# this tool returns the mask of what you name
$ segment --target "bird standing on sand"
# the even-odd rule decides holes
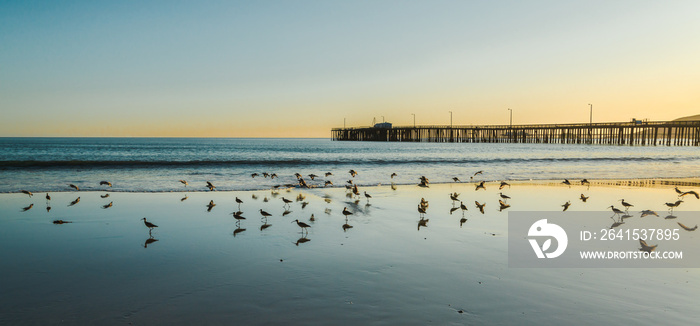
[[[507,200],[511,198],[512,197],[510,197],[499,192],[500,197],[506,201],[507,203]]]
[[[344,207],[344,211],[343,209],[342,214],[347,218],[349,215],[353,215],[353,213],[347,210],[347,207]]]
[[[235,197],[235,200],[238,205],[239,211],[240,209],[240,204],[244,202],[243,201],[237,197]]]
[[[272,216],[271,214],[261,209],[260,210],[261,215],[265,218]]]
[[[373,197],[370,195],[365,191],[364,192],[364,196],[366,197],[367,201],[368,203],[369,201],[369,199]]]
[[[145,226],[149,228],[149,232],[154,228],[158,227],[158,226],[152,223],[147,221],[145,217],[141,219],[144,221]]]
[[[635,206],[627,202],[623,199],[621,199],[621,204],[625,207],[625,211],[628,211],[629,207],[631,207]]]
[[[21,193],[26,194],[30,197],[34,196],[33,195],[33,193],[29,191],[25,190],[21,190]]]
[[[618,209],[611,205],[612,206],[609,206],[614,213],[614,215],[618,215],[619,216],[623,214],[624,214],[624,212]]]
[[[69,188],[70,187],[78,191],[80,190],[79,187],[73,184],[69,184]]]

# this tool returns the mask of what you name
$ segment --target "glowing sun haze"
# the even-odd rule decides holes
[[[700,113],[700,2],[696,1],[535,1],[214,1],[210,2],[180,1],[5,1],[0,6],[0,136],[321,137],[329,137],[333,127],[365,125],[383,118],[397,125],[412,125],[414,112],[417,124],[448,124],[452,110],[454,124],[508,124],[508,108],[512,108],[514,124],[588,122],[589,103],[593,104],[594,121],[626,121],[632,119],[668,120]]]

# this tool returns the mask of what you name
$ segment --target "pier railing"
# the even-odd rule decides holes
[[[331,130],[333,140],[342,141],[388,141],[411,142],[459,142],[482,143],[540,143],[573,144],[643,145],[654,146],[660,145],[673,146],[700,146],[700,121],[633,121],[631,122],[583,123],[571,124],[497,125],[462,125],[456,126],[442,125],[396,126],[389,128],[361,127],[341,128],[335,128]]]

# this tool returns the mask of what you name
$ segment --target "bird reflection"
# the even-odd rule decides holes
[[[475,201],[475,204],[477,208],[478,208],[482,215],[483,213],[484,215],[484,208],[486,205],[486,203],[482,204],[481,204],[477,201]]]
[[[146,239],[143,246],[145,247],[143,248],[147,248],[148,246],[149,245],[160,240],[156,239],[149,233],[149,235],[150,235],[148,239]]]
[[[585,203],[589,197],[584,196],[584,194],[581,194],[580,196],[580,200]]]
[[[653,215],[658,217],[659,216],[655,211],[649,210],[645,210],[641,211],[641,217],[644,217],[649,215]]]
[[[510,207],[510,205],[505,203],[501,200],[499,200],[499,204],[500,206],[499,211],[502,211]]]
[[[685,225],[679,222],[676,223],[684,229],[684,230],[689,231],[695,231],[698,227],[698,225],[696,225],[693,227],[692,228]]]
[[[669,215],[668,215],[664,218],[667,219],[675,219],[678,217],[676,216],[671,214]]]
[[[285,216],[293,212],[289,210],[285,210],[282,214],[282,216]]]
[[[187,197],[189,196],[185,195],[186,196],[180,199],[181,201],[181,202],[186,200],[189,198]]]
[[[610,216],[613,221],[613,223],[610,227],[610,229],[612,229],[620,226],[625,223],[622,219],[622,217],[621,216],[617,215]],[[615,217],[615,216],[619,216],[616,220]]]
[[[25,212],[31,209],[32,207],[33,209],[33,204],[31,204],[28,206],[23,208],[22,211],[23,212]]]
[[[467,218],[463,217],[460,219],[460,228],[461,228],[463,224],[467,221]]]
[[[311,240],[306,237],[308,236],[303,236],[297,240],[294,244],[297,246],[299,246],[300,243],[305,243],[311,241]]]
[[[568,210],[569,206],[570,208],[571,202],[569,201],[568,200],[565,204],[561,205],[563,207],[563,211],[564,211]]]
[[[451,216],[453,212],[459,209],[459,207],[452,207],[450,210],[450,214]]]
[[[46,209],[47,213],[50,212],[51,208],[52,210],[51,206],[47,206]]]
[[[71,202],[68,206],[73,206],[80,202],[80,197],[78,197],[78,198]]]
[[[266,221],[262,226],[261,224],[260,231],[262,231],[272,226],[272,225],[267,223]]]
[[[58,224],[56,225],[71,223],[73,222],[61,220],[55,220],[54,219],[53,224]]]
[[[239,225],[233,232],[233,236],[236,237],[236,235],[244,231],[246,231],[246,229],[245,228],[241,228]]]
[[[479,189],[483,189],[486,190],[485,187],[485,181],[481,181],[477,186],[476,184],[475,190],[478,191]]]
[[[429,222],[429,219],[425,219],[421,218],[418,222],[417,230],[419,231],[421,227],[427,227],[427,223]]]
[[[396,190],[397,190],[396,184],[394,183],[391,184],[391,189],[395,191]]]
[[[645,240],[640,239],[639,241],[641,246],[642,247],[638,249],[641,251],[644,251],[648,253],[650,253],[656,249],[658,245],[654,245],[652,246],[647,244]]]
[[[210,212],[216,204],[215,204],[212,199],[209,204],[206,206],[208,207],[207,212]]]
[[[107,194],[99,196],[104,199],[105,198],[111,197],[110,196],[110,194]]]
[[[348,229],[350,229],[354,227],[350,225],[349,225],[346,219],[346,223],[342,225],[342,228],[345,233]]]

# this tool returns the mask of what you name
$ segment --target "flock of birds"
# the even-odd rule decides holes
[[[354,170],[349,170],[350,179],[346,181],[346,196],[355,200],[354,204],[358,204],[363,196],[367,201],[367,206],[372,196],[365,191],[361,193],[352,179],[359,174]],[[629,213],[629,209],[635,206],[620,198],[622,210],[612,205],[608,206],[613,212],[611,229],[618,227],[623,224],[625,219],[632,217]],[[693,196],[700,200],[698,193],[694,191],[683,191],[675,187],[677,201],[664,203],[668,208],[669,214],[665,219],[676,219],[672,210],[682,204],[686,196]],[[464,213],[468,211],[467,205],[459,198],[460,194],[455,192],[449,194],[452,204],[449,214],[461,209],[460,228],[467,220]],[[297,183],[273,186],[270,191],[274,199],[283,188],[289,191],[292,187],[305,188],[311,188],[302,175],[296,172]],[[430,219],[425,218],[430,203],[422,197],[416,209],[419,214],[418,231],[422,227],[426,227]],[[236,222],[237,229],[233,232],[234,236],[246,230],[240,226],[241,220],[247,220],[240,208],[244,201],[235,196],[235,201],[238,206],[238,210],[231,213]],[[296,224],[301,230],[302,237],[295,244],[308,242],[308,230],[312,226],[298,218],[290,222]],[[157,225],[149,221],[145,217],[141,219],[149,231],[149,237],[144,246],[159,240],[153,238],[152,231]],[[264,230],[271,226],[267,220],[274,215],[260,208],[261,223],[260,230]],[[508,201],[511,197],[499,191],[499,212],[510,208]],[[349,217],[354,214],[345,206],[342,212],[345,221],[342,226],[343,232],[354,227],[349,224]],[[284,210],[282,217],[290,214],[293,201],[281,196]],[[251,174],[251,178],[260,177],[275,179],[278,174],[265,172],[261,174],[255,173]],[[295,200],[300,203],[303,210],[308,204],[304,195],[300,193]],[[486,181],[475,181],[475,191],[486,190]],[[418,187],[429,187],[430,181],[424,176],[420,176]],[[486,203],[474,202],[475,206],[481,214],[485,214]],[[659,217],[658,213],[652,210],[641,210],[641,217],[652,215]],[[656,248],[640,240],[641,250],[650,251]],[[46,193],[46,209],[49,213],[51,209],[51,194]],[[689,227],[680,222],[676,223],[686,231],[695,231],[699,226]],[[216,189],[215,185],[207,180],[205,187],[212,191]],[[512,186],[505,181],[500,181],[499,190]],[[206,207],[209,213],[216,205],[212,199]],[[590,187],[590,182],[586,179],[581,179],[579,185]],[[113,187],[110,181],[100,181],[100,186]],[[484,171],[478,171],[469,177],[471,182]],[[571,205],[571,200],[561,205],[566,212]],[[579,199],[585,203],[590,198],[581,193]],[[54,220],[53,224],[64,224],[73,222],[61,220]],[[561,184],[571,187],[573,183],[566,178]],[[80,187],[69,183],[68,187],[76,191],[80,191]],[[80,196],[67,205],[74,206],[80,202]],[[32,198],[34,193],[27,190],[20,191]],[[21,210],[28,212],[34,205],[33,203]],[[325,180],[324,186],[333,186],[331,180]],[[113,206],[113,201],[101,207],[107,209]],[[190,184],[185,180],[179,180],[186,188]],[[314,180],[320,176],[309,174],[308,178]],[[453,182],[462,182],[458,177],[452,177]],[[332,172],[326,172],[325,177],[333,176]],[[309,221],[314,222],[315,218],[312,213]],[[107,194],[101,195],[101,198],[107,198],[111,195]],[[396,177],[397,173],[391,173],[390,178]],[[396,191],[395,185],[392,181],[391,188]],[[266,196],[263,201],[267,203],[270,199]],[[253,193],[252,198],[257,200],[257,195]],[[331,203],[330,198],[325,198],[326,202]],[[181,201],[188,199],[186,194]],[[328,207],[325,212],[330,215]]]

